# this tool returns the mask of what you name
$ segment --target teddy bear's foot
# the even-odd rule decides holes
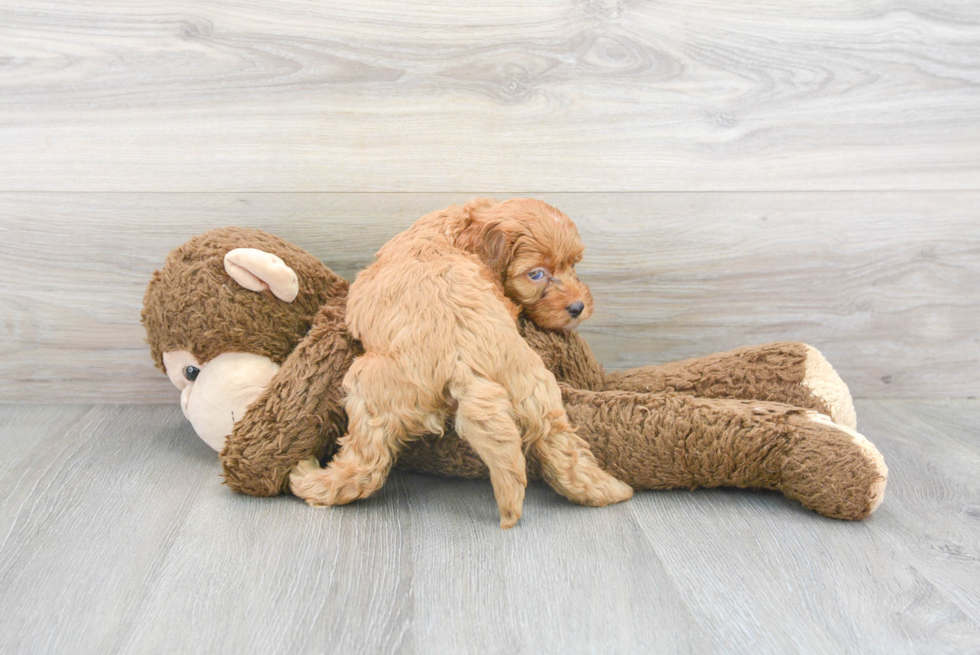
[[[792,429],[790,444],[780,468],[780,491],[812,510],[829,517],[848,520],[864,519],[876,510],[883,500],[888,474],[883,457],[871,442],[855,430],[835,422],[828,416],[811,410],[786,417]]]
[[[801,383],[814,396],[825,406],[830,417],[836,423],[853,431],[856,427],[856,414],[851,395],[847,386],[824,356],[814,347],[804,344],[806,351],[804,378]]]

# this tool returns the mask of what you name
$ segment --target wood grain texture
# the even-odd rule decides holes
[[[773,493],[729,490],[643,492],[624,505],[601,509],[575,507],[541,484],[531,484],[521,524],[509,533],[498,529],[490,484],[396,473],[376,498],[334,510],[311,509],[294,498],[259,499],[235,495],[220,484],[218,459],[194,434],[175,406],[0,406],[0,444],[12,457],[0,460],[0,646],[3,652],[113,653],[117,652],[410,653],[506,652],[511,653],[665,652],[678,653],[968,653],[980,650],[980,607],[974,590],[980,585],[976,424],[980,419],[978,402],[875,401],[857,403],[863,430],[878,446],[892,470],[884,503],[871,518],[858,524],[824,519]]]
[[[116,0],[63,3],[52,0],[23,0],[0,8],[0,191],[464,191],[470,189],[593,191],[980,189],[980,4],[969,2],[918,0],[782,2],[555,0],[537,3],[374,0],[341,3],[322,0]]]
[[[598,309],[582,329],[600,359],[611,369],[672,361],[766,341],[805,340],[823,351],[859,397],[963,397],[979,395],[980,385],[980,192],[856,193],[541,194],[576,220],[588,248],[579,273],[592,287]],[[151,363],[138,317],[145,286],[170,249],[208,228],[231,224],[267,229],[306,248],[350,280],[384,242],[422,214],[477,194],[5,194],[0,195],[0,400],[11,402],[174,402],[176,391]]]
[[[980,440],[978,436],[978,416],[975,403],[944,402],[924,404],[889,401],[860,405],[864,424],[878,426],[872,435],[890,433],[889,456],[890,480],[908,480],[890,489],[891,498],[910,509],[908,516],[875,528],[898,559],[907,562],[907,577],[922,588],[917,604],[934,606],[953,604],[957,610],[945,613],[935,628],[967,618],[980,624],[980,603],[975,576],[980,572],[980,534],[976,530],[980,522],[980,484],[975,473],[980,469]],[[923,534],[929,538],[924,543],[920,538]]]

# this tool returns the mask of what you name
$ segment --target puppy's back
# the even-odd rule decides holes
[[[447,356],[455,351],[462,332],[510,329],[516,333],[513,317],[497,287],[478,258],[457,248],[454,244],[466,223],[465,209],[457,205],[422,216],[408,229],[391,239],[376,253],[376,261],[357,276],[348,294],[346,319],[349,331],[368,348],[400,349],[406,351],[419,349],[434,356],[437,351]]]

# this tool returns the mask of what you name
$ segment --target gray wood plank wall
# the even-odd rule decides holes
[[[578,222],[589,248],[581,271],[595,291],[599,310],[583,331],[610,368],[666,361],[769,340],[805,340],[824,350],[860,397],[975,397],[980,379],[980,4],[957,2],[867,0],[794,3],[699,1],[622,3],[608,0],[501,3],[269,0],[55,2],[25,0],[0,6],[0,402],[172,402],[176,394],[150,364],[137,318],[143,287],[168,250],[209,227],[232,224],[262,227],[303,245],[350,278],[385,240],[426,211],[476,195],[537,195],[560,206]]]
[[[0,9],[0,37],[5,43],[1,178],[8,190],[202,191],[467,191],[472,190],[581,191],[872,189],[976,189],[980,181],[977,164],[980,4],[955,0],[691,1],[546,0],[534,3],[374,0],[352,3],[300,0],[109,0],[71,3],[25,0]]]

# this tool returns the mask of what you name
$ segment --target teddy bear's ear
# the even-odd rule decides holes
[[[228,252],[224,258],[224,267],[229,276],[245,288],[257,292],[269,289],[278,298],[286,302],[292,302],[298,294],[299,284],[297,275],[281,258],[273,254],[255,248],[237,248]]]

